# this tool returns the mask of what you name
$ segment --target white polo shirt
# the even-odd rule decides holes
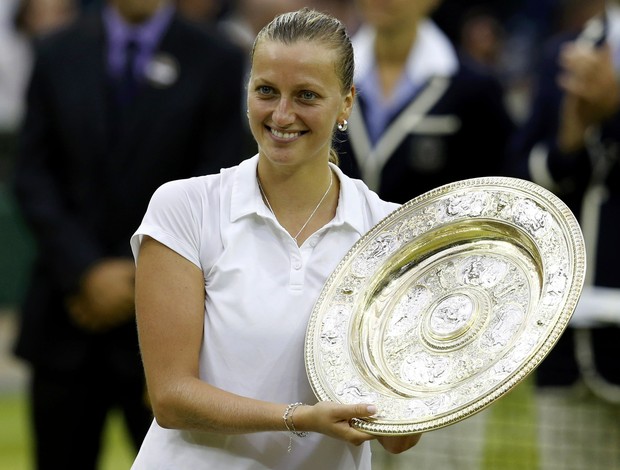
[[[258,155],[235,167],[223,170],[218,174],[170,182],[159,188],[154,195],[142,223],[132,238],[131,245],[136,259],[143,234],[153,237],[198,266],[204,273],[206,294],[203,341],[200,359],[200,378],[213,385],[240,395],[273,402],[289,403],[294,402],[317,403],[306,376],[304,360],[304,342],[307,324],[315,302],[326,280],[350,248],[359,238],[398,206],[381,200],[360,181],[347,177],[334,165],[333,169],[341,183],[338,208],[334,219],[310,237],[299,247],[264,204],[259,191],[256,176]],[[267,432],[238,435],[226,435],[163,429],[154,420],[132,469],[271,469],[294,470],[339,469],[370,469],[370,448],[368,444],[356,447],[316,433],[294,440],[292,453],[288,453],[289,434],[285,432]]]

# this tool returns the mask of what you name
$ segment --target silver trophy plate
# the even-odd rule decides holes
[[[505,395],[539,365],[563,333],[578,302],[585,275],[585,250],[582,234],[574,215],[559,198],[536,184],[519,179],[495,177],[465,180],[440,187],[413,199],[386,217],[353,246],[327,281],[311,315],[306,335],[305,359],[308,378],[318,400],[350,404],[374,403],[380,411],[370,419],[353,419],[352,426],[376,435],[412,434],[444,427],[471,416]]]

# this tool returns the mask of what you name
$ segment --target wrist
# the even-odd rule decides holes
[[[295,415],[299,408],[307,406],[300,402],[296,402],[288,405],[285,410],[282,417],[285,427],[289,431],[290,435],[288,450],[289,453],[292,448],[292,440],[294,436],[302,438],[308,435],[308,431],[302,431],[296,426],[295,421]]]
[[[298,408],[305,406],[302,402],[292,403],[293,404],[288,405],[283,415],[283,420],[288,431],[295,435],[299,437],[305,437],[307,434],[307,432],[301,430],[296,427],[295,420],[295,415]]]

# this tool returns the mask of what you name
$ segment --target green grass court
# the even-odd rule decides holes
[[[29,470],[33,468],[30,453],[29,431],[27,425],[27,402],[22,394],[0,394],[0,469],[7,470]],[[106,430],[103,447],[103,461],[100,470],[121,470],[130,468],[133,457],[133,452],[128,445],[124,430],[121,426],[119,417],[113,415],[109,421]]]
[[[479,464],[480,470],[538,470],[538,462],[535,429],[531,424],[536,421],[531,406],[531,385],[528,380],[514,389],[509,395],[488,409],[489,417],[486,421],[485,440],[482,446],[482,458]],[[33,469],[30,448],[27,402],[24,395],[19,393],[8,393],[0,395],[0,469],[15,470],[29,470]],[[133,458],[133,454],[119,416],[113,414],[108,423],[104,437],[102,463],[100,470],[120,470],[129,469]],[[384,470],[395,468],[391,461],[395,462],[402,457],[383,456],[374,449],[373,455],[378,454],[373,466],[373,470]],[[424,463],[420,468],[428,468]]]

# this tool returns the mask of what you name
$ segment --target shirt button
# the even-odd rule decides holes
[[[300,269],[302,265],[300,261],[295,261],[293,265],[293,266],[295,270],[299,270]]]

